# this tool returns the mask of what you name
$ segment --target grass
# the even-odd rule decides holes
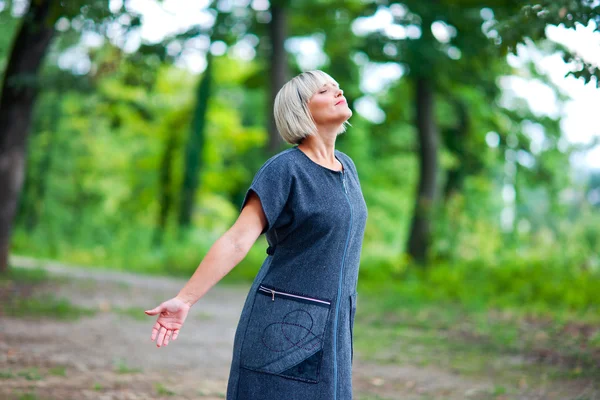
[[[40,400],[40,398],[34,393],[26,393],[21,395],[20,395],[18,399],[21,400]]]
[[[25,378],[27,380],[33,381],[42,380],[44,376],[38,368],[32,367],[33,368],[28,368],[17,371],[16,372],[9,369],[7,370],[0,370],[0,379],[11,379],[19,377]],[[62,366],[50,368],[46,371],[49,375],[57,376],[66,377],[66,367]]]
[[[131,367],[127,365],[125,360],[117,360],[114,367],[114,371],[119,374],[125,374],[138,373],[142,372],[142,369],[140,368],[135,367]]]
[[[149,320],[149,317],[145,314],[143,309],[139,307],[133,307],[119,308],[116,307],[111,310],[118,314],[131,318],[138,321],[145,321]]]
[[[8,272],[0,275],[0,314],[16,317],[30,317],[35,318],[46,317],[64,320],[74,320],[84,316],[94,315],[95,310],[85,308],[72,304],[66,299],[57,297],[52,294],[37,295],[38,289],[64,281],[66,278],[50,277],[43,269],[31,269],[10,267]]]
[[[517,392],[525,385],[535,386],[545,377],[551,381],[582,379],[600,382],[600,346],[599,342],[600,324],[592,319],[581,319],[581,314],[560,310],[536,314],[518,307],[498,309],[483,307],[469,307],[456,302],[416,300],[404,294],[395,286],[382,284],[375,288],[365,287],[359,288],[358,308],[354,332],[354,347],[361,359],[383,364],[432,366],[474,378],[491,377],[497,384],[491,396],[508,396]]]
[[[75,320],[85,316],[91,316],[95,314],[96,310],[82,307],[72,304],[69,300],[51,295],[45,295],[38,297],[27,297],[23,298],[17,297],[9,299],[1,308],[3,312],[7,315],[15,317],[28,317],[37,318],[44,317],[62,320]]]
[[[157,383],[156,385],[155,383],[155,389],[158,395],[163,396],[171,396],[176,394],[176,393],[167,388],[162,384],[161,383]]]
[[[11,379],[15,377],[16,375],[10,370],[0,370],[0,379]]]
[[[54,367],[49,369],[48,371],[50,375],[57,376],[66,377],[66,367],[62,366],[58,366],[60,367]]]
[[[216,317],[212,314],[207,312],[200,311],[202,312],[195,313],[193,317],[197,319],[203,321],[212,320]]]
[[[40,268],[33,269],[21,268],[10,267],[6,273],[0,274],[0,284],[9,285],[12,283],[22,283],[37,284],[46,282],[51,279],[46,271]]]
[[[19,371],[16,375],[22,377],[23,377],[27,380],[33,381],[42,380],[44,376],[42,376],[37,368],[30,368]]]

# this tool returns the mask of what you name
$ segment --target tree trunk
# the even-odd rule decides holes
[[[30,7],[25,15],[12,47],[0,95],[0,273],[8,269],[8,258],[12,228],[23,183],[25,170],[27,138],[31,124],[32,112],[37,95],[36,78],[54,33],[54,21],[50,21],[51,2],[47,0],[31,1]]]
[[[434,110],[433,87],[428,77],[421,76],[416,78],[415,90],[416,94],[416,121],[418,133],[420,169],[418,191],[412,220],[408,245],[408,252],[418,263],[425,263],[429,249],[431,231],[430,227],[436,189],[436,181],[438,165],[437,159],[438,137],[436,125],[434,119]]]
[[[154,245],[158,246],[162,243],[162,239],[167,225],[167,218],[172,206],[172,162],[177,143],[176,132],[173,130],[167,139],[161,162],[160,177],[160,186],[159,190],[160,194],[159,215],[158,216],[157,225],[154,236]]]
[[[470,166],[473,167],[473,160],[470,159],[470,153],[467,142],[470,128],[469,117],[466,104],[461,99],[453,99],[452,102],[459,121],[455,127],[449,128],[443,132],[444,140],[447,149],[452,152],[458,161],[457,165],[452,166],[448,171],[446,183],[444,189],[444,201],[447,202],[455,194],[462,192],[465,179],[469,172]]]
[[[284,143],[278,132],[275,122],[273,110],[274,110],[274,101],[278,92],[286,82],[289,74],[288,69],[287,58],[284,43],[287,36],[287,22],[285,5],[277,4],[273,0],[271,8],[271,21],[269,25],[269,31],[271,42],[271,58],[270,85],[271,95],[268,107],[269,123],[269,138],[268,151],[272,154],[276,153]]]
[[[193,119],[192,127],[186,149],[183,184],[181,198],[181,203],[179,219],[179,226],[185,228],[190,226],[193,209],[195,194],[198,187],[205,137],[204,139],[206,120],[206,115],[208,103],[211,93],[212,57],[209,52],[207,55],[207,66],[205,71],[198,86],[197,95],[197,102]]]

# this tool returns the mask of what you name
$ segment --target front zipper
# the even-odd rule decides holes
[[[317,303],[317,305],[324,305],[329,306],[331,303],[327,301],[310,297],[302,296],[294,294],[279,291],[260,285],[258,289],[261,292],[267,294],[267,293],[271,295],[272,301],[275,301],[275,295],[279,296],[288,297],[296,299],[310,302]]]
[[[337,298],[336,301],[336,306],[334,322],[333,343],[333,356],[334,378],[334,400],[338,400],[337,391],[338,382],[337,359],[337,332],[341,295],[343,288],[344,266],[346,253],[352,229],[353,221],[353,213],[352,206],[350,201],[345,183],[345,177],[344,170],[342,170],[341,178],[343,187],[350,209],[350,227],[348,233],[343,255],[342,262],[340,269],[340,274]]]

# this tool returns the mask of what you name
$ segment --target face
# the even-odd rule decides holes
[[[311,98],[308,103],[308,107],[317,125],[341,125],[352,116],[352,112],[348,106],[346,100],[343,95],[343,92],[335,82],[328,82],[319,89]]]

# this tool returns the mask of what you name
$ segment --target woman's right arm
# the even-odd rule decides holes
[[[177,297],[190,306],[196,302],[213,286],[243,260],[259,236],[266,225],[267,221],[261,206],[258,196],[252,191],[247,202],[233,226],[220,237],[212,246],[186,285],[182,288]]]
[[[243,260],[267,224],[267,220],[257,195],[252,191],[238,218],[232,227],[215,241],[189,280],[180,291],[177,296],[164,302],[156,308],[146,311],[147,316],[160,314],[152,331],[151,340],[155,340],[158,347],[168,344],[170,338],[175,340],[191,306],[194,304],[241,261]]]

